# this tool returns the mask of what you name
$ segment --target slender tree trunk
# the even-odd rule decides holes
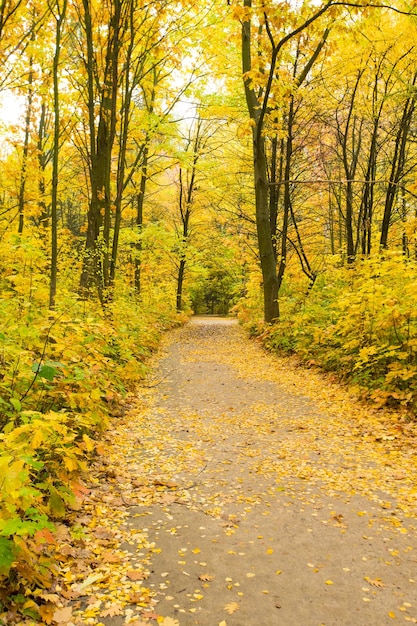
[[[95,285],[100,289],[101,276],[100,265],[100,257],[97,245],[102,224],[102,217],[100,204],[98,198],[97,163],[96,134],[95,105],[95,67],[92,20],[89,0],[83,0],[83,8],[84,12],[82,17],[86,43],[86,55],[84,63],[87,77],[87,96],[89,143],[89,170],[91,190],[91,196],[87,216],[87,226],[85,250],[80,285],[83,290],[88,289]]]
[[[141,234],[143,226],[143,212],[145,193],[148,176],[147,170],[149,153],[149,146],[145,144],[143,155],[142,169],[139,193],[138,192],[136,205],[137,209],[136,216],[136,224],[139,236]],[[139,237],[136,247],[137,254],[135,258],[135,290],[138,295],[140,295],[141,289],[141,260],[140,256],[142,249],[142,242]]]
[[[388,237],[394,203],[398,193],[398,186],[404,174],[405,158],[406,148],[410,130],[411,123],[415,109],[416,97],[414,89],[417,79],[417,74],[415,74],[411,83],[413,93],[405,101],[402,115],[396,136],[394,153],[392,161],[390,179],[388,184],[385,202],[383,219],[381,228],[380,245],[382,249],[388,248]]]
[[[178,270],[177,283],[176,306],[177,311],[182,311],[183,307],[182,299],[183,287],[184,277],[186,262],[186,258],[181,258]]]
[[[109,274],[109,285],[113,291],[116,272],[119,240],[122,217],[122,207],[123,195],[126,185],[125,175],[126,167],[126,160],[131,112],[132,98],[134,86],[131,80],[130,70],[135,41],[134,22],[134,12],[135,6],[133,1],[130,1],[128,9],[129,36],[130,38],[126,54],[125,63],[125,68],[123,84],[121,123],[116,181],[115,216]],[[113,70],[113,83],[118,80],[117,61]],[[108,235],[110,231],[110,209],[108,212],[109,218]],[[112,297],[111,292],[108,297]],[[114,116],[114,125],[116,120]],[[115,134],[115,125],[113,131]]]
[[[37,149],[38,155],[39,178],[38,182],[39,198],[38,207],[39,205],[40,215],[39,222],[41,226],[45,231],[49,225],[48,223],[49,219],[46,202],[46,195],[45,172],[47,164],[49,159],[47,154],[45,152],[45,141],[47,133],[47,126],[46,105],[42,101],[41,108],[38,129]]]
[[[54,310],[55,306],[57,284],[57,266],[58,248],[57,223],[58,180],[60,125],[59,73],[59,65],[62,35],[63,24],[65,17],[67,5],[67,0],[63,0],[61,8],[58,0],[56,6],[57,15],[55,15],[56,27],[55,48],[53,64],[53,82],[54,104],[54,139],[53,150],[52,173],[51,214],[51,255],[50,278],[49,303],[49,308]]]
[[[32,117],[33,99],[33,57],[31,56],[29,60],[28,90],[28,94],[26,108],[24,141],[23,148],[22,161],[19,190],[18,207],[18,214],[19,218],[18,225],[18,233],[23,234],[24,224],[25,194],[27,174],[27,166],[29,149],[30,127]],[[34,32],[32,35],[32,41],[34,38]]]
[[[194,149],[194,161],[191,178],[188,184],[188,188],[184,190],[183,171],[181,167],[179,171],[179,205],[182,227],[180,246],[180,257],[177,276],[176,301],[176,305],[177,311],[182,311],[183,305],[182,299],[183,297],[183,291],[184,277],[187,259],[186,254],[186,249],[189,237],[189,223],[191,212],[191,207],[193,200],[193,196],[195,177],[195,168],[198,157],[196,152],[198,143],[198,136],[197,134],[196,143]]]
[[[142,174],[141,183],[141,189],[136,198],[136,223],[138,234],[141,234],[143,226],[143,215],[144,193],[147,177],[146,172]],[[140,237],[136,244],[136,253],[134,265],[134,282],[136,294],[140,297],[141,291],[141,263],[142,241]]]

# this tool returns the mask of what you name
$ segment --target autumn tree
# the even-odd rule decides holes
[[[271,210],[268,174],[268,159],[265,138],[265,127],[270,115],[270,106],[274,89],[279,81],[279,66],[281,55],[286,45],[320,18],[331,7],[332,2],[327,3],[317,10],[311,9],[310,16],[298,18],[299,25],[295,22],[291,22],[295,16],[288,13],[287,20],[294,26],[282,31],[282,19],[281,8],[268,10],[262,6],[255,12],[251,0],[244,0],[243,9],[236,12],[242,24],[242,61],[244,85],[248,112],[252,122],[254,178],[256,214],[259,254],[263,277],[264,311],[265,321],[272,322],[279,317],[278,295],[281,277],[277,272],[276,261],[273,239],[276,233],[271,233]],[[311,64],[307,63],[307,74],[317,57],[323,44],[319,45],[317,52],[311,58]],[[286,240],[286,224],[284,220],[282,241]],[[259,25],[256,30],[252,25],[254,15]],[[280,272],[285,269],[285,250]],[[291,149],[291,144],[287,143],[287,148]]]

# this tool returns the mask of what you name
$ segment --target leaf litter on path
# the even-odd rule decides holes
[[[107,436],[106,452],[96,463],[94,476],[75,530],[75,553],[62,560],[72,624],[179,624],[183,626],[220,624],[228,612],[227,625],[287,624],[382,624],[393,619],[417,623],[416,556],[416,428],[358,402],[349,392],[316,371],[299,368],[291,359],[277,358],[246,338],[237,325],[210,320],[171,332],[155,364],[156,386],[150,386]],[[361,590],[367,580],[369,592]]]

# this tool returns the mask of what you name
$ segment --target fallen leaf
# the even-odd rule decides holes
[[[200,580],[204,582],[209,582],[213,580],[214,580],[215,576],[207,574],[203,574],[198,577],[199,579]]]
[[[382,581],[380,578],[372,579],[371,579],[368,577],[364,577],[365,580],[371,585],[375,587],[381,588],[386,586]]]
[[[224,610],[230,615],[231,615],[236,612],[239,608],[239,604],[235,602],[230,602],[232,603],[229,603],[224,606]]]
[[[159,479],[157,479],[153,481],[153,485],[155,486],[159,486],[166,487],[171,489],[175,489],[178,488],[178,484],[175,483],[171,481]]]
[[[105,527],[97,527],[94,531],[94,535],[99,538],[104,539],[109,539],[113,538],[114,534],[111,530]]]
[[[66,624],[72,620],[72,607],[63,607],[65,608],[60,608],[54,611],[53,616],[53,620],[58,624]]]
[[[147,578],[148,576],[146,572],[139,570],[131,570],[127,572],[126,576],[131,580],[137,581],[138,580],[143,580]]]
[[[120,556],[111,551],[106,551],[101,557],[102,561],[110,563],[120,563],[122,559],[121,558]]]
[[[42,619],[45,624],[51,624],[53,619],[54,613],[56,610],[56,605],[48,603],[39,607],[39,613]]]
[[[84,590],[88,587],[96,582],[103,580],[106,577],[102,574],[98,573],[99,574],[92,574],[87,577],[81,584],[77,585],[75,591],[80,591]]]
[[[133,604],[137,604],[143,601],[143,594],[140,592],[132,592],[129,596],[129,603]]]
[[[159,614],[156,613],[152,611],[153,612],[146,612],[142,613],[142,617],[145,619],[150,620],[158,620],[159,616],[160,618]]]
[[[170,617],[165,617],[163,621],[162,622],[162,626],[179,626],[179,621]]]
[[[123,606],[119,603],[117,604],[113,604],[110,606],[101,611],[100,616],[103,617],[112,617],[123,614]]]

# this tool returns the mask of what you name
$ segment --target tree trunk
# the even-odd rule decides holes
[[[253,122],[252,133],[252,142],[254,174],[256,220],[258,246],[263,282],[264,310],[264,318],[266,322],[270,323],[279,318],[278,293],[278,280],[276,268],[276,262],[271,230],[269,203],[269,187],[265,141],[263,133],[263,117],[260,116],[258,99],[251,85],[250,79],[245,74],[251,70],[251,22],[249,18],[242,22],[242,64],[244,75],[244,83],[247,106],[249,114]],[[251,7],[251,0],[244,0],[244,7]]]
[[[47,125],[48,125],[46,111],[46,106],[44,102],[41,103],[41,111],[38,128],[37,148],[38,156],[39,178],[38,182],[39,198],[38,205],[40,212],[39,222],[42,228],[46,230],[48,226],[49,218],[46,202],[46,195],[45,172],[49,159],[49,155],[45,151],[45,143],[47,139],[48,132]]]
[[[178,312],[182,311],[183,307],[182,299],[183,287],[184,275],[186,263],[186,258],[181,258],[178,271],[177,282],[176,304],[176,308]]]
[[[89,288],[95,284],[98,289],[99,298],[103,304],[105,298],[104,289],[109,285],[110,271],[109,248],[110,243],[111,211],[110,185],[111,179],[111,159],[116,130],[117,106],[118,70],[120,42],[121,0],[113,0],[114,11],[109,22],[104,74],[100,86],[100,104],[96,133],[95,87],[101,79],[97,76],[93,39],[92,22],[89,0],[83,0],[84,13],[83,17],[86,40],[86,63],[87,79],[90,144],[90,171],[91,197],[89,205],[85,256],[80,282],[81,288]]]
[[[137,196],[137,201],[136,224],[139,236],[141,235],[143,224],[143,215],[144,197],[147,178],[147,173],[146,169],[147,163],[147,149],[145,155],[145,159],[142,171],[140,190]],[[141,259],[140,257],[142,249],[142,241],[140,238],[136,244],[135,270],[134,277],[135,290],[138,296],[141,292]]]
[[[27,172],[27,165],[29,148],[30,128],[32,115],[33,97],[33,57],[31,56],[29,60],[28,91],[25,120],[25,128],[22,161],[19,190],[18,207],[18,213],[19,217],[18,226],[18,233],[22,235],[24,227],[24,217],[25,195]],[[31,39],[34,40],[34,32],[33,30]]]
[[[401,119],[396,136],[394,154],[391,167],[391,172],[386,195],[383,219],[381,228],[380,245],[382,249],[388,248],[388,236],[394,204],[398,191],[398,187],[404,173],[406,147],[416,103],[416,95],[412,93],[405,102]],[[415,74],[411,83],[410,87],[413,92],[417,80],[417,74]]]
[[[58,1],[56,7],[57,15],[55,15],[56,27],[55,48],[53,64],[53,83],[54,105],[54,142],[53,147],[52,178],[51,209],[51,255],[50,278],[49,301],[49,308],[54,310],[56,297],[57,281],[57,262],[58,252],[57,229],[58,172],[59,158],[60,122],[59,81],[59,64],[62,34],[63,23],[65,16],[67,4],[67,0],[63,0],[61,9]]]

